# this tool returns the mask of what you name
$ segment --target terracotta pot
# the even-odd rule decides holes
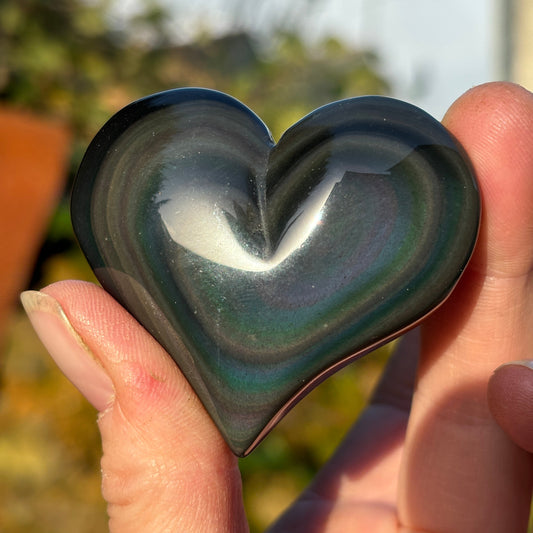
[[[20,291],[24,289],[31,273],[35,259],[43,240],[47,224],[64,186],[66,174],[66,166],[70,145],[70,136],[68,130],[64,124],[39,118],[31,114],[0,107],[0,342],[5,329],[6,322]]]

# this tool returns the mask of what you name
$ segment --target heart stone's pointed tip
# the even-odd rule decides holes
[[[240,458],[245,458],[261,444],[270,431],[270,429],[261,431],[259,435],[245,442],[241,441],[236,441],[231,438],[227,435],[223,435],[233,454]]]

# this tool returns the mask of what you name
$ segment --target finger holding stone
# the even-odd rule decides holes
[[[470,90],[452,106],[444,121],[469,154],[477,174],[484,206],[479,242],[469,267],[451,297],[423,326],[421,359],[407,434],[400,486],[399,516],[404,531],[486,532],[523,532],[527,526],[531,491],[531,457],[508,438],[491,416],[487,400],[487,385],[494,368],[503,363],[522,358],[533,344],[533,294],[530,290],[533,259],[533,96],[522,88],[508,84],[490,84]]]
[[[108,505],[111,531],[127,532],[176,530],[205,532],[248,531],[242,505],[240,477],[236,460],[175,363],[146,331],[122,307],[100,288],[85,282],[60,282],[35,293],[27,293],[22,299],[39,336],[65,374],[100,412],[98,420],[104,454],[102,461],[102,490]]]

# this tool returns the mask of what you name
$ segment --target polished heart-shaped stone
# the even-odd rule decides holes
[[[292,405],[321,380],[350,361],[410,329],[444,301],[455,286],[472,253],[478,231],[480,200],[471,168],[458,144],[438,122],[416,107],[385,97],[362,97],[336,102],[316,110],[289,129],[276,145],[261,120],[237,100],[219,92],[203,89],[178,89],[143,98],[115,114],[96,136],[83,159],[72,193],[72,221],[81,246],[102,286],[130,311],[174,358],[236,455],[248,454]]]

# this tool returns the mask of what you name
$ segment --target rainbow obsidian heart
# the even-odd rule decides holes
[[[471,255],[478,232],[480,200],[471,168],[458,144],[440,124],[420,109],[387,97],[362,97],[336,102],[314,111],[288,130],[276,145],[261,120],[237,100],[221,93],[203,89],[178,89],[143,98],[117,113],[94,138],[82,163],[72,193],[72,222],[82,248],[102,286],[127,308],[175,359],[236,455],[247,455],[289,408],[316,384],[349,361],[406,331],[442,303],[456,284]]]

